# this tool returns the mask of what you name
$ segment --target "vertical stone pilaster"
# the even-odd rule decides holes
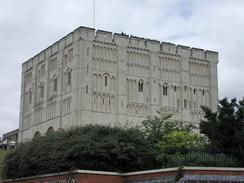
[[[93,42],[95,38],[95,30],[91,29],[82,29],[80,33],[79,49],[78,53],[79,57],[78,58],[76,68],[78,65],[78,69],[77,82],[76,82],[80,88],[78,93],[79,97],[74,99],[78,100],[77,101],[79,108],[79,116],[78,125],[82,125],[94,123],[95,122],[93,118],[92,111],[92,93],[93,87],[92,89],[93,67],[93,56],[94,52],[93,47]],[[88,93],[86,93],[87,87],[88,85]],[[88,73],[87,70],[87,65],[88,67]]]
[[[115,125],[119,125],[124,124],[127,120],[127,85],[126,80],[127,82],[128,68],[127,64],[128,58],[127,47],[129,43],[128,44],[128,39],[125,35],[125,37],[121,36],[115,36],[114,40],[115,42],[118,46],[117,68],[117,77],[116,81],[117,91],[117,120],[115,123]]]
[[[217,110],[218,100],[218,73],[217,69],[218,59],[218,52],[206,51],[206,59],[210,61],[210,66],[209,70],[210,76],[209,74],[210,81],[209,79],[210,85],[210,96],[209,94],[210,100],[210,109],[211,107],[212,111],[216,111]]]
[[[182,115],[181,119],[185,121],[190,121],[190,110],[184,108],[184,100],[186,99],[188,102],[188,99],[183,96],[185,96],[184,91],[185,93],[184,86],[186,86],[188,87],[190,81],[189,76],[189,59],[191,52],[190,48],[185,46],[182,46],[178,45],[177,48],[177,52],[180,56],[181,62],[181,87],[180,85],[181,90],[180,105],[182,113],[180,114]]]
[[[24,110],[23,112],[24,102],[24,91],[25,87],[24,89],[25,75],[25,68],[24,70],[25,64],[22,65],[21,80],[21,89],[20,104],[19,120],[19,127],[18,140],[19,142],[23,142],[23,118],[24,112],[23,114]]]
[[[160,76],[160,72],[158,68],[160,67],[159,50],[160,52],[160,43],[157,41],[147,41],[146,44],[147,48],[150,52],[150,56],[149,60],[150,64],[150,86],[150,114],[153,115],[157,115],[157,111],[159,110],[160,106],[159,107],[160,101],[160,91],[159,86]]]

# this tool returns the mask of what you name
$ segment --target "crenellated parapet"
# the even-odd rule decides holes
[[[105,31],[101,30],[97,30],[96,32],[95,39],[97,41],[104,42],[109,44],[110,43],[114,43],[113,40],[113,36],[112,32]]]
[[[172,43],[166,42],[162,42],[160,46],[161,50],[162,53],[176,55],[177,54],[176,49],[176,45]]]
[[[44,50],[34,56],[27,61],[22,64],[22,68],[24,72],[25,71],[32,68],[33,66],[38,64],[39,63],[40,63],[46,59],[56,54],[61,50],[71,45],[76,41],[81,39],[79,30],[80,32],[81,27],[80,27],[59,40],[48,47]],[[83,26],[83,29],[86,29],[90,31],[90,29],[88,28],[84,28]],[[88,38],[89,36],[85,37]],[[88,35],[90,34],[85,34]]]
[[[51,56],[56,54],[60,50],[71,45],[76,41],[84,40],[89,41],[94,41],[102,43],[107,44],[122,46],[130,48],[134,48],[143,50],[147,51],[159,52],[163,54],[175,56],[188,57],[193,59],[202,60],[206,60],[214,62],[218,62],[218,53],[213,51],[205,50],[197,48],[191,48],[187,46],[180,45],[176,45],[172,43],[166,42],[161,42],[157,40],[139,37],[131,35],[128,35],[124,33],[114,33],[107,31],[100,30],[96,30],[92,28],[86,27],[80,27],[75,30],[64,37],[30,59],[23,64],[23,70],[27,70],[42,61]]]

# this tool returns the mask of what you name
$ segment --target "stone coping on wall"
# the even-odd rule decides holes
[[[176,172],[180,170],[184,172],[184,171],[188,172],[189,171],[195,171],[218,172],[229,172],[231,175],[231,172],[242,172],[244,176],[244,168],[239,168],[215,167],[175,167],[173,168],[169,168],[150,170],[143,171],[129,172],[125,173],[111,172],[103,171],[83,170],[75,170],[58,173],[53,173],[41,175],[31,176],[22,178],[10,179],[2,181],[2,183],[4,183],[20,181],[30,180],[43,178],[56,177],[70,175],[74,175],[85,174],[94,175],[113,176],[127,177],[134,176],[146,175],[151,174],[155,174],[171,172]]]

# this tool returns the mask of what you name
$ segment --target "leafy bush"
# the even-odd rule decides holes
[[[4,178],[3,175],[4,171],[3,173],[3,163],[6,156],[9,152],[9,150],[1,150],[0,148],[0,181]]]
[[[9,154],[5,160],[4,164],[5,172],[7,178],[14,178],[55,172],[59,172],[76,169],[111,171],[124,172],[150,169],[155,168],[160,168],[159,164],[156,160],[156,156],[153,145],[152,145],[143,132],[135,128],[130,128],[124,129],[115,127],[103,126],[95,126],[90,125],[83,127],[75,128],[65,131],[60,131],[52,133],[46,136],[36,137],[32,141],[19,145],[14,152]]]

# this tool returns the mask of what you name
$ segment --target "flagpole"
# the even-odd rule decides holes
[[[96,25],[95,22],[96,24],[95,19],[96,14],[95,13],[95,0],[93,0],[93,26],[94,30]]]

